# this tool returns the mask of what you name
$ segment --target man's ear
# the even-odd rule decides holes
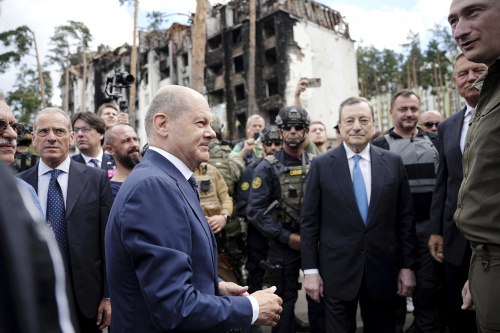
[[[166,137],[168,136],[169,128],[171,124],[172,120],[170,117],[163,113],[157,113],[154,117],[153,122],[153,126],[155,134],[156,133],[162,137]]]
[[[105,150],[111,154],[112,154],[113,148],[112,150],[112,146],[108,145],[106,145],[105,148]]]

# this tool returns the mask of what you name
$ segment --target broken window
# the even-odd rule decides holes
[[[219,34],[211,38],[207,41],[209,51],[213,51],[221,47],[222,43],[221,36],[221,34]]]
[[[265,61],[267,65],[272,66],[276,64],[277,63],[277,59],[276,48],[270,48],[272,49],[267,49],[265,52]]]
[[[208,93],[208,99],[209,105],[216,105],[224,103],[224,90],[222,89]]]
[[[240,28],[234,29],[232,32],[232,41],[234,46],[242,45],[241,44],[242,35],[241,32],[241,26]]]
[[[183,53],[182,55],[182,59],[183,65],[184,67],[188,67],[189,63],[189,60],[188,53]]]
[[[207,77],[215,77],[223,74],[223,68],[222,64],[215,64],[213,65],[207,66]]]
[[[241,84],[234,86],[234,88],[236,101],[246,100],[245,99],[246,97],[244,85],[242,84]]]
[[[240,73],[244,71],[244,66],[243,55],[239,55],[241,56],[234,57],[233,60],[233,65],[234,73]]]
[[[271,79],[266,81],[267,98],[278,94],[278,82],[277,78],[273,78]]]
[[[275,30],[274,21],[274,17],[271,17],[263,22],[263,27],[264,39],[267,39],[272,37],[275,36]]]

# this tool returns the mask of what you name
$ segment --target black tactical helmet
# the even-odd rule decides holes
[[[280,110],[275,120],[276,126],[277,124],[280,128],[287,124],[304,124],[307,128],[311,121],[309,116],[306,110],[301,107],[295,106],[288,106],[290,107],[285,107]]]
[[[269,125],[262,130],[262,141],[267,141],[277,139],[277,140],[281,139],[278,127],[275,125]]]

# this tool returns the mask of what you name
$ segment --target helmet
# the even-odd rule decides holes
[[[275,125],[269,125],[262,130],[262,141],[267,141],[277,139],[281,139],[278,127]]]
[[[285,107],[280,110],[275,120],[275,122],[280,128],[284,125],[289,124],[303,124],[309,126],[311,121],[309,116],[306,110],[301,107],[295,106],[288,106],[290,107]]]
[[[221,122],[220,118],[217,115],[213,114],[212,115],[212,121],[211,126],[213,130],[216,134],[221,135],[224,130],[224,126]]]

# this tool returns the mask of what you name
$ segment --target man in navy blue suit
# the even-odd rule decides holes
[[[453,79],[459,93],[466,101],[465,107],[441,123],[438,127],[438,133],[440,145],[440,160],[437,173],[435,190],[433,194],[430,214],[431,224],[431,235],[429,241],[429,250],[434,259],[441,263],[445,262],[446,272],[447,309],[449,319],[448,324],[451,332],[477,332],[475,312],[461,310],[462,298],[461,293],[463,285],[467,281],[472,251],[469,242],[458,229],[453,219],[453,215],[457,207],[458,194],[463,177],[462,164],[462,155],[465,144],[465,140],[472,113],[478,102],[480,93],[472,84],[488,69],[485,64],[475,63],[467,60],[462,52],[455,58]]]
[[[415,262],[416,239],[411,192],[402,160],[398,155],[369,144],[374,131],[373,108],[366,99],[353,97],[341,103],[339,114],[339,126],[343,141],[340,146],[315,158],[312,162],[308,175],[302,210],[300,227],[302,262],[305,277],[304,286],[308,295],[317,302],[324,296],[327,332],[355,332],[357,304],[359,300],[365,332],[395,332],[395,301],[398,296],[410,296],[415,286],[415,277],[412,269]]]
[[[106,257],[108,265],[108,276],[113,307],[112,328],[118,332],[249,332],[252,323],[274,326],[282,310],[280,297],[274,295],[275,287],[248,295],[246,287],[222,281],[217,276],[217,254],[216,241],[199,203],[199,190],[192,174],[194,169],[202,162],[209,159],[209,142],[216,135],[210,126],[212,119],[209,107],[202,95],[191,89],[178,86],[167,86],[158,91],[151,103],[145,119],[149,148],[142,161],[125,180],[115,200],[108,222],[106,233]]]

